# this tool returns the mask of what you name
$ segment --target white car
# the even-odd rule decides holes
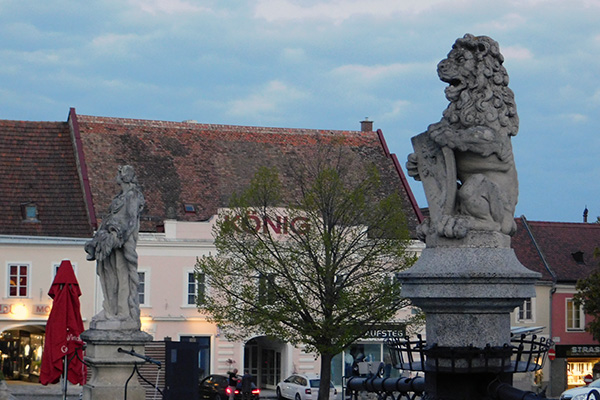
[[[320,377],[315,374],[294,374],[277,384],[276,392],[278,400],[288,399],[291,400],[317,400],[318,396],[320,381]],[[334,387],[332,382],[330,386],[329,400],[336,400],[337,396],[337,391]]]
[[[587,400],[589,392],[595,389],[600,393],[600,379],[599,379],[592,382],[586,386],[578,387],[564,391],[560,396],[560,400]],[[592,399],[595,400],[593,396]]]

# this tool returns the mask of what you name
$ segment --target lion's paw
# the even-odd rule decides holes
[[[444,215],[441,220],[437,227],[437,231],[440,236],[444,236],[450,238],[456,238],[458,239],[463,238],[467,235],[468,231],[468,219],[460,216]]]

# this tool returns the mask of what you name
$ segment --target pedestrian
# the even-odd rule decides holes
[[[242,399],[245,400],[252,400],[252,390],[253,376],[246,370],[243,376],[242,377]]]
[[[238,371],[235,367],[232,371],[228,372],[227,373],[229,377],[228,382],[229,400],[234,400],[235,391],[236,389],[239,378],[237,374],[239,372]]]

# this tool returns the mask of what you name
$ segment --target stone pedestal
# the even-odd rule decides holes
[[[135,363],[144,362],[138,358],[118,351],[119,348],[127,351],[132,350],[139,354],[144,354],[144,344],[152,340],[152,336],[139,330],[126,331],[96,330],[92,329],[84,332],[80,337],[87,343],[85,360],[91,370],[91,379],[83,386],[83,400],[112,400],[124,398],[126,383],[127,385],[127,400],[145,400],[145,390],[139,382],[137,374],[132,375]]]
[[[510,356],[493,359],[475,359],[467,360],[444,358],[444,348],[456,350],[466,349],[470,346],[483,349],[487,345],[498,348],[510,343],[510,313],[526,299],[535,296],[534,283],[541,275],[527,269],[519,262],[510,246],[510,237],[496,232],[472,232],[463,239],[428,238],[427,247],[413,267],[397,275],[403,282],[402,295],[411,299],[413,303],[426,313],[426,338],[428,348],[435,344],[440,348],[440,358],[426,360],[426,392],[431,399],[475,399],[480,397],[490,381],[497,378],[509,384],[513,375],[489,371],[495,366],[510,362]],[[453,364],[455,371],[449,372]]]

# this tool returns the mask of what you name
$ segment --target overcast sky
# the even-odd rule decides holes
[[[466,33],[489,36],[499,42],[516,99],[521,128],[513,143],[520,183],[520,200],[515,214],[533,220],[580,222],[586,204],[592,221],[600,214],[600,0],[514,0],[436,0],[214,0],[0,0],[0,118],[13,120],[66,121],[69,107],[75,107],[78,114],[176,121],[191,119],[204,123],[346,130],[358,130],[365,116],[374,121],[374,129],[382,129],[391,151],[403,162],[411,151],[410,138],[439,120],[448,103],[443,94],[446,85],[437,78],[436,64],[447,55],[454,41]],[[426,205],[420,183],[409,179],[420,206]]]

